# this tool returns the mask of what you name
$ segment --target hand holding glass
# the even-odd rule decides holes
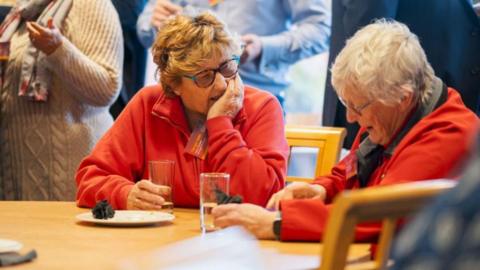
[[[174,172],[175,162],[171,160],[155,160],[153,161],[149,161],[149,171],[150,179],[154,184],[162,186],[162,191],[166,191],[162,195],[165,201],[162,206],[162,211],[170,213],[173,213],[173,188]]]

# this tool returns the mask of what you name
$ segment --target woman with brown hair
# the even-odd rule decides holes
[[[176,162],[173,189],[173,198],[175,206],[194,207],[199,206],[199,174],[203,172],[225,172],[230,174],[230,190],[232,194],[240,194],[246,202],[265,205],[270,196],[284,186],[288,149],[284,135],[284,125],[281,107],[275,97],[266,92],[243,85],[238,72],[240,45],[219,20],[211,14],[206,13],[193,17],[179,15],[169,21],[161,30],[153,46],[154,60],[157,65],[161,84],[144,88],[131,100],[114,125],[97,145],[91,155],[84,159],[77,172],[78,193],[77,200],[79,206],[93,207],[98,200],[108,199],[115,209],[160,209],[164,201],[161,187],[148,181],[148,160],[168,159]]]

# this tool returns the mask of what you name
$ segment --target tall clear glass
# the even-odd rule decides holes
[[[162,186],[162,196],[165,200],[161,211],[169,213],[173,213],[174,204],[173,203],[173,188],[175,165],[175,161],[171,160],[153,160],[149,162],[149,172],[150,180],[155,184]]]
[[[229,183],[230,175],[227,173],[200,173],[200,220],[201,228],[202,232],[208,232],[216,230],[213,222],[212,209],[218,205],[217,200],[217,196],[222,193],[228,195],[229,193]]]

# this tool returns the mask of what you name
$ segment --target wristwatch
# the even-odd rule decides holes
[[[281,240],[281,228],[282,220],[281,213],[279,210],[276,215],[276,217],[273,223],[273,231],[276,240]]]

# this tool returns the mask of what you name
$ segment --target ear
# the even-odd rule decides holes
[[[175,82],[166,82],[165,85],[168,89],[170,93],[172,93],[177,96],[180,96],[182,92],[180,85],[180,83],[178,84]]]
[[[401,87],[403,94],[403,96],[400,103],[400,108],[402,111],[406,111],[410,109],[413,105],[414,101],[414,92],[411,86],[405,85]]]
[[[181,94],[181,92],[179,88],[177,87],[174,88],[170,87],[171,88],[173,93],[178,96],[182,95]]]
[[[181,96],[185,85],[185,81],[186,79],[182,77],[178,78],[175,78],[171,81],[168,82],[168,84],[173,93],[177,96]]]

